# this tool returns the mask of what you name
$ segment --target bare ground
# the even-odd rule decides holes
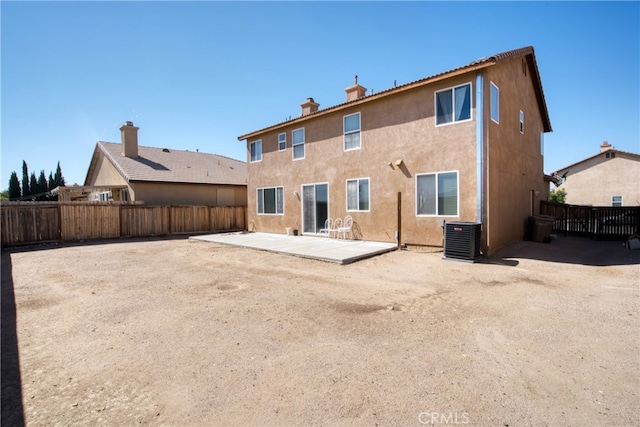
[[[222,425],[411,425],[462,424],[504,426],[537,425],[640,425],[640,251],[625,250],[620,243],[561,237],[549,244],[523,242],[510,246],[484,263],[470,264],[442,259],[442,252],[404,251],[386,254],[346,266],[186,239],[106,242],[98,244],[46,246],[25,251],[2,251],[3,425],[136,425],[199,426]]]

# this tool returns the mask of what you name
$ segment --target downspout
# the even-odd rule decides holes
[[[476,76],[476,153],[477,171],[476,169],[477,191],[476,222],[483,224],[483,235],[486,231],[483,221],[484,189],[484,177],[485,173],[484,168],[484,107],[483,88],[484,82],[482,70],[478,70]]]

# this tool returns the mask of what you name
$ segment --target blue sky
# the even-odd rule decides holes
[[[604,140],[621,150],[640,153],[640,2],[203,2],[1,2],[1,189],[6,189],[12,170],[22,177],[22,161],[26,159],[30,171],[54,171],[58,160],[68,184],[83,184],[96,141],[120,142],[120,126],[129,120],[139,127],[140,145],[208,152],[246,160],[246,147],[236,137],[299,115],[301,102],[312,96],[322,109],[345,101],[344,88],[352,84],[355,73],[364,87],[377,91],[439,73],[500,52],[531,45],[535,51],[553,131],[545,136],[545,169],[547,173],[597,153]]]

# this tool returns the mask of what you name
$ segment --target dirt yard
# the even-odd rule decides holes
[[[553,425],[628,426],[640,424],[640,251],[625,250],[619,242],[596,242],[581,238],[561,238],[548,244],[522,241],[477,265],[442,259],[442,252],[410,251],[393,252],[344,266],[288,256],[185,239],[105,242],[97,244],[46,246],[2,253],[2,425],[95,425],[236,426],[343,425],[347,426],[468,424],[498,426]]]

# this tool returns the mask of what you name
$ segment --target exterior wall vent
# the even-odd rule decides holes
[[[447,222],[445,224],[444,259],[450,259],[469,262],[475,262],[481,258],[480,251],[482,223],[464,222]]]

